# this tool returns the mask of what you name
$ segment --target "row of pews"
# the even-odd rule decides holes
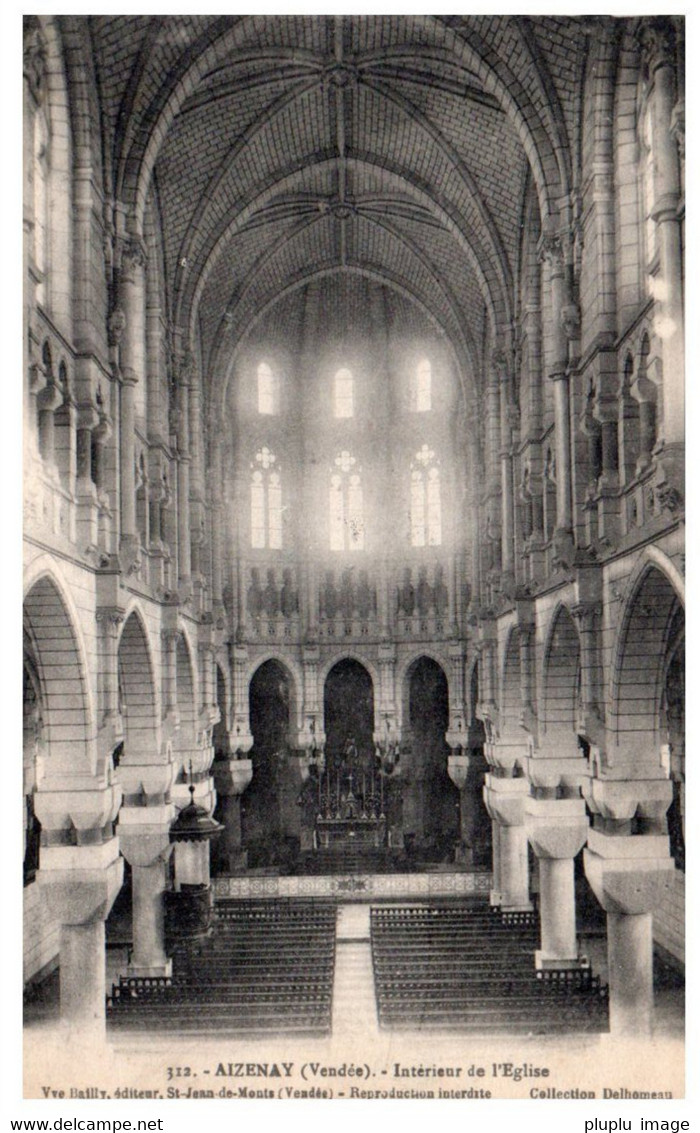
[[[535,913],[501,913],[483,905],[374,907],[371,911],[371,946],[379,1024],[382,1029],[436,1030],[482,1033],[545,1034],[572,1031],[608,1031],[608,989],[585,967],[545,973],[535,971],[534,954],[539,942]]]
[[[233,901],[217,901],[211,934],[202,940],[177,942],[172,951],[173,969],[171,978],[122,977],[107,999],[107,1025],[111,1030],[128,1028],[155,1031],[176,1031],[182,1035],[204,1033],[253,1036],[271,1034],[330,1035],[335,951],[336,906],[305,902]]]

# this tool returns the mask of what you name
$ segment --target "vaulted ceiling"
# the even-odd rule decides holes
[[[415,301],[443,329],[467,367],[478,371],[487,322],[495,336],[511,328],[525,191],[533,183],[544,215],[569,193],[575,175],[582,82],[590,28],[572,18],[368,16],[126,17],[98,16],[88,21],[103,123],[105,178],[109,195],[130,205],[142,225],[148,201],[160,220],[169,313],[175,323],[200,331],[205,366],[233,349],[251,323],[281,295],[319,275],[361,270]]]

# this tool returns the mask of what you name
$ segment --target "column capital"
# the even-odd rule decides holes
[[[113,347],[120,345],[126,326],[126,316],[122,307],[118,305],[111,310],[107,320],[108,344]]]
[[[466,786],[468,773],[470,762],[470,757],[464,754],[451,754],[448,758],[448,775],[454,784],[460,792],[464,790]],[[449,734],[445,737],[450,744]],[[461,743],[464,744],[464,737],[461,737]]]
[[[119,841],[114,837],[102,846],[64,847],[46,848],[42,850],[40,868],[37,874],[39,890],[52,918],[62,925],[86,925],[105,920],[121,887],[123,879],[123,861],[119,856]]]
[[[596,621],[602,613],[602,601],[584,601],[570,607],[570,612],[575,621],[580,632],[592,631],[595,627]]]
[[[637,32],[644,60],[651,74],[661,67],[675,65],[675,51],[676,33],[671,18],[661,16],[642,20]]]
[[[616,821],[630,821],[638,812],[642,817],[661,819],[671,803],[673,790],[671,781],[666,778],[639,780],[606,780],[592,777],[584,787],[584,796],[590,809],[604,818]]]
[[[668,850],[668,838],[649,835],[638,835],[623,837],[607,836],[592,829],[588,835],[588,845],[584,852],[584,865],[586,876],[598,900],[606,912],[615,914],[638,915],[655,911],[662,903],[673,882],[675,865]]]
[[[46,44],[38,17],[33,15],[24,17],[23,36],[23,73],[27,88],[37,106],[42,103],[46,87]]]
[[[99,606],[96,611],[96,619],[99,625],[101,625],[107,634],[111,636],[116,636],[122,623],[125,621],[125,612],[121,607],[115,606]]]
[[[579,338],[581,329],[581,319],[580,310],[577,304],[571,303],[567,303],[562,308],[560,314],[560,321],[568,340],[573,341]]]
[[[144,244],[140,237],[135,236],[128,239],[123,246],[121,258],[121,278],[123,282],[135,282],[137,271],[141,270],[146,266],[147,258]]]
[[[491,818],[506,827],[523,825],[526,820],[526,804],[529,793],[529,782],[525,779],[508,779],[498,778],[489,771],[484,778],[483,798],[486,808]]]
[[[240,796],[247,788],[252,780],[253,774],[253,764],[251,759],[238,759],[218,760],[213,763],[212,770],[217,794],[224,796]]]
[[[589,824],[583,799],[558,799],[529,797],[525,805],[528,827],[528,837],[534,851],[538,858],[551,859],[573,859],[585,844],[589,829]]]
[[[547,263],[553,273],[562,274],[564,269],[564,248],[562,236],[557,233],[543,233],[538,243],[538,254],[541,261]]]

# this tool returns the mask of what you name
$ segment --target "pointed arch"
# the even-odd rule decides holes
[[[610,697],[611,713],[609,727],[615,746],[608,756],[613,764],[617,752],[623,751],[634,755],[635,759],[657,766],[660,760],[659,747],[664,738],[660,727],[661,711],[668,661],[684,619],[684,586],[679,572],[667,557],[655,548],[647,548],[630,580],[612,656]]]
[[[581,670],[579,633],[571,613],[561,602],[556,608],[551,619],[545,643],[542,682],[542,713],[540,737],[540,748],[547,749],[555,745],[558,754],[577,754],[578,743],[576,729],[580,690],[580,676]]]
[[[508,734],[522,735],[520,725],[522,708],[520,686],[520,669],[519,632],[517,626],[513,626],[509,631],[506,640],[504,649],[499,706],[500,733],[502,737]]]
[[[139,609],[134,607],[123,624],[118,646],[118,668],[120,709],[125,731],[124,763],[156,762],[160,754],[159,729],[159,718],[154,667],[145,622]]]
[[[96,771],[95,728],[86,675],[85,651],[78,629],[79,622],[65,589],[53,572],[46,570],[33,579],[27,590],[23,606],[23,619],[25,638],[39,683],[44,714],[43,725],[47,773],[53,776],[93,775]]]

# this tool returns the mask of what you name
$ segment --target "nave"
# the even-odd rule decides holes
[[[362,973],[364,1009],[382,1037],[448,1034],[450,1027],[532,1028],[532,1005],[564,993],[601,1010],[607,989],[607,1032],[585,1030],[597,1013],[583,1009],[568,1032],[541,1041],[648,1042],[681,1029],[685,942],[685,479],[684,474],[685,30],[682,16],[28,16],[24,23],[23,373],[24,475],[23,683],[24,953],[28,1040],[39,1034],[52,987],[58,996],[57,1030],[74,1042],[137,1041],[139,1027],[117,1027],[149,997],[162,1002],[164,1044],[178,1041],[172,986],[198,1023],[197,986],[226,988],[206,1001],[228,1026],[248,1017],[253,984],[269,1019],[277,962],[246,982],[258,931],[222,917],[223,902],[338,904],[333,961],[330,925],[318,927],[317,982],[299,984],[309,1001],[299,1017],[331,1044],[352,1025],[345,975]],[[427,946],[380,922],[385,907],[482,902],[491,938],[472,952],[469,926]],[[280,973],[296,981],[296,962],[279,940]],[[503,970],[480,969],[481,954],[502,953]],[[367,926],[346,910],[366,908]]]

